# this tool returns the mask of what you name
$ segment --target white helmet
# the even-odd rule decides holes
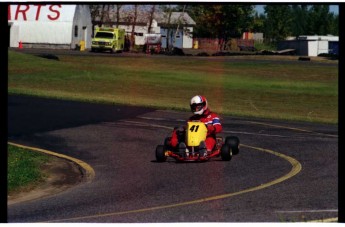
[[[202,115],[204,112],[204,111],[208,109],[208,106],[206,98],[204,96],[200,96],[199,95],[192,97],[192,98],[190,102],[191,110],[194,114]]]

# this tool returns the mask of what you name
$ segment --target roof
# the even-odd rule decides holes
[[[298,37],[298,40],[306,40],[310,41],[317,40],[322,41],[320,40],[325,41],[339,41],[339,37],[338,36],[328,35],[326,36],[322,35],[318,36],[320,35],[302,35]]]
[[[185,25],[196,25],[195,21],[185,12],[173,12],[171,13],[170,24],[176,24],[181,23]],[[159,25],[162,24],[168,24],[168,13],[156,13],[155,16],[155,18]]]
[[[170,20],[170,24],[174,25],[179,23],[186,25],[192,25],[190,26],[196,25],[195,21],[187,14],[189,13],[177,12],[172,12]],[[158,24],[158,26],[168,24],[168,13],[162,12],[156,12],[154,15],[154,20],[156,20]],[[136,21],[136,25],[143,25],[143,26],[147,25],[149,18],[149,16],[147,12],[138,11],[138,13]],[[120,15],[120,20],[119,24],[131,25],[133,23],[130,21],[133,16],[127,12],[128,13],[122,12]],[[110,10],[109,13],[109,18],[111,20],[103,23],[115,23],[116,13],[114,10]],[[100,18],[101,17],[97,16],[96,17],[94,22],[99,22]]]

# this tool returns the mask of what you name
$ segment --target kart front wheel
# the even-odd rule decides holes
[[[165,155],[165,150],[163,145],[158,145],[156,148],[156,161],[159,162],[165,162],[167,158]]]
[[[221,148],[221,152],[220,152],[222,160],[225,161],[230,161],[232,157],[232,151],[229,145],[228,144],[224,144]]]
[[[230,137],[226,137],[225,144],[229,146],[232,151],[233,156],[234,155],[237,155],[239,152],[239,144],[240,142],[238,137],[234,136],[228,136]]]

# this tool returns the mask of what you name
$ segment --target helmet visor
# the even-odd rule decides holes
[[[202,110],[202,109],[204,105],[203,103],[198,103],[200,104],[193,103],[191,106],[192,113],[193,112],[197,112],[201,110]]]

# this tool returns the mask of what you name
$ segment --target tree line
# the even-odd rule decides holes
[[[207,4],[203,5],[190,5],[186,10],[189,14],[196,22],[196,26],[194,32],[194,37],[204,37],[221,38],[226,40],[229,38],[239,38],[245,31],[263,33],[266,41],[271,42],[275,42],[283,40],[290,36],[297,37],[301,35],[339,35],[339,16],[329,11],[329,5],[288,5],[274,4],[264,6],[264,13],[260,14],[256,13],[254,5],[238,5],[228,4],[214,5]]]
[[[339,35],[339,16],[329,11],[329,5],[318,4],[314,5],[298,4],[287,5],[279,4],[272,4],[264,6],[264,13],[258,14],[255,10],[255,5],[243,4],[229,4],[225,3],[219,4],[212,4],[208,3],[202,4],[191,4],[163,5],[90,5],[92,17],[104,22],[109,21],[118,22],[124,19],[134,27],[144,18],[151,26],[154,13],[164,12],[169,17],[170,12],[187,12],[196,23],[193,32],[193,37],[204,38],[217,38],[225,40],[232,38],[238,38],[242,36],[243,32],[252,32],[263,33],[266,41],[274,43],[285,39],[290,36],[309,35]]]

